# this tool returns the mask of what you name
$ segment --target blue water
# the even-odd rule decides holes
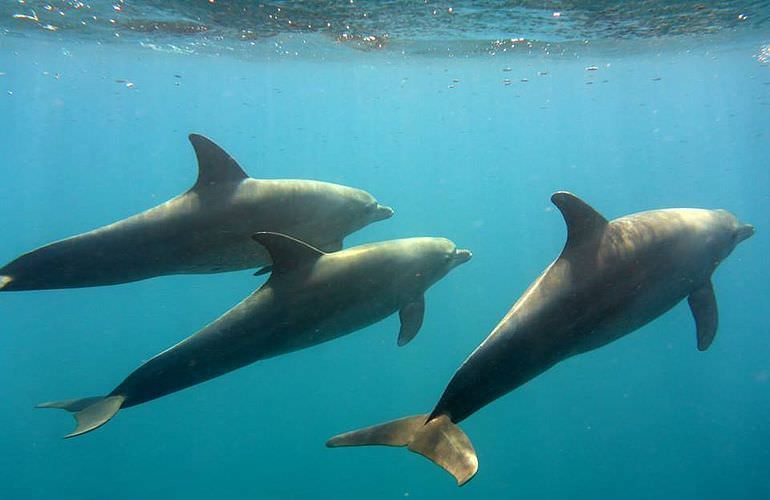
[[[0,496],[5,499],[268,498],[626,498],[761,499],[770,497],[770,339],[768,335],[770,172],[770,66],[757,57],[769,40],[753,32],[576,46],[561,53],[532,52],[474,53],[454,57],[331,47],[324,57],[305,55],[242,57],[224,49],[193,54],[133,43],[109,44],[42,33],[35,36],[0,36],[0,260],[7,261],[33,247],[123,218],[185,191],[195,179],[195,158],[185,135],[197,131],[219,142],[255,178],[313,178],[364,188],[397,211],[395,218],[369,226],[346,240],[347,245],[418,235],[446,236],[475,256],[428,291],[425,324],[409,346],[396,348],[397,316],[322,346],[258,363],[198,386],[122,412],[100,430],[74,440],[59,439],[73,428],[71,418],[62,412],[32,410],[41,401],[105,394],[143,361],[199,329],[260,285],[264,280],[245,272],[208,276],[172,276],[112,287],[2,294],[0,302]],[[456,368],[560,250],[565,238],[564,222],[548,201],[553,190],[572,190],[610,218],[642,210],[669,207],[726,208],[757,227],[757,234],[735,250],[714,275],[721,325],[714,345],[704,354],[695,349],[694,323],[684,303],[642,329],[600,350],[568,360],[472,416],[462,424],[478,452],[480,473],[460,490],[446,473],[417,455],[391,448],[326,449],[325,439],[339,432],[430,410]]]

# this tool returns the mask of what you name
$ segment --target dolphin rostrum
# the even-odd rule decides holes
[[[456,424],[491,402],[520,386],[565,359],[603,346],[645,325],[687,298],[695,320],[698,350],[706,350],[713,341],[717,327],[717,310],[711,277],[718,264],[730,254],[736,245],[754,234],[753,226],[739,223],[733,215],[723,210],[681,209],[656,210],[629,215],[609,222],[591,207],[569,192],[557,192],[550,198],[561,212],[567,225],[567,242],[561,254],[529,287],[500,322],[458,369],[431,413],[413,416],[336,436],[327,441],[328,447],[374,445],[405,446],[410,450],[425,456],[452,474],[461,486],[477,472],[478,462],[470,440]]]
[[[169,349],[162,352],[139,367],[106,396],[40,404],[46,408],[61,408],[75,413],[77,428],[66,437],[73,437],[96,429],[108,421],[119,409],[137,405],[205,381],[257,361],[302,349],[354,332],[399,311],[401,323],[397,344],[404,345],[418,333],[423,321],[425,291],[456,266],[470,259],[470,251],[457,249],[451,241],[441,238],[412,238],[364,245],[332,253],[325,253],[296,239],[275,233],[261,232],[253,238],[267,249],[273,262],[271,277],[262,287],[211,324]]]
[[[339,250],[345,236],[372,222],[390,218],[393,209],[379,204],[368,192],[344,186],[311,180],[264,180],[250,178],[232,157],[210,140],[192,133],[189,137],[197,156],[199,169],[197,182],[185,193],[146,211],[109,225],[46,245],[21,256],[0,269],[0,290],[6,291],[84,287],[124,283],[162,275],[192,273],[216,273],[270,265],[268,253],[253,242],[250,235],[262,231],[280,232],[300,239],[325,251]]]

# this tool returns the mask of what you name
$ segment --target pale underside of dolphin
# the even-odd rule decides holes
[[[698,350],[706,350],[713,341],[717,327],[717,309],[710,275],[737,244],[754,234],[753,226],[739,223],[733,215],[723,210],[679,209],[658,210],[629,215],[610,222],[581,200],[569,193],[559,191],[551,199],[563,214],[567,227],[567,241],[561,255],[535,280],[483,342],[458,369],[431,413],[414,416],[335,436],[326,443],[329,447],[373,445],[403,446],[430,459],[453,475],[460,486],[471,479],[477,471],[478,461],[470,440],[456,424],[491,402],[525,383],[566,358],[601,347],[643,326],[687,298],[695,320]]]
[[[84,287],[125,283],[163,275],[191,273],[217,273],[270,265],[270,259],[265,249],[253,242],[250,235],[262,231],[278,232],[301,239],[325,251],[340,250],[345,236],[375,221],[389,218],[394,211],[381,205],[367,192],[345,186],[310,180],[261,180],[250,178],[232,157],[210,140],[193,133],[189,137],[197,157],[199,170],[197,182],[187,192],[149,210],[100,228],[46,245],[21,256],[0,269],[0,290],[6,291]]]
[[[453,243],[443,238],[414,238],[364,245],[332,253],[326,253],[290,237],[274,233],[259,233],[253,238],[268,249],[274,263],[270,278],[262,287],[208,326],[145,363],[133,372],[107,396],[45,403],[39,407],[65,409],[75,414],[78,428],[66,437],[73,437],[94,430],[108,421],[119,409],[137,405],[192,386],[260,360],[284,354],[332,340],[370,325],[398,311],[402,322],[397,344],[404,345],[416,336],[423,322],[425,291],[452,269],[470,258],[470,252],[456,249]]]

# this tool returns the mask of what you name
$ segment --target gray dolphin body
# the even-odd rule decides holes
[[[65,409],[75,413],[77,428],[68,437],[77,436],[103,425],[120,409],[140,404],[205,381],[259,360],[306,348],[345,335],[381,320],[399,310],[402,324],[397,343],[402,346],[415,336],[422,325],[424,310],[424,292],[453,268],[469,259],[470,251],[457,249],[451,241],[441,238],[413,238],[365,245],[327,254],[295,239],[274,233],[259,233],[253,238],[269,250],[273,263],[271,277],[262,287],[211,324],[173,347],[157,355],[132,373],[107,396],[40,404],[40,407]]]
[[[298,238],[326,251],[340,250],[344,237],[372,222],[389,218],[393,212],[390,208],[380,205],[368,192],[335,184],[306,180],[259,180],[248,177],[235,160],[213,142],[203,136],[192,134],[189,138],[195,150],[199,166],[199,176],[194,186],[185,193],[149,210],[101,228],[49,244],[21,256],[0,269],[0,291],[68,288],[117,284],[170,274],[223,272],[269,265],[270,259],[265,249],[254,244],[250,236],[259,231],[279,232]]]
[[[717,329],[717,308],[710,277],[721,261],[728,256],[737,244],[753,234],[753,226],[740,224],[734,216],[722,210],[680,209],[657,210],[630,215],[610,222],[574,195],[560,191],[551,198],[564,216],[568,231],[567,242],[560,256],[536,279],[484,341],[465,361],[455,374],[432,412],[402,419],[336,436],[326,444],[331,447],[379,444],[408,447],[432,460],[452,474],[461,486],[474,476],[478,466],[475,452],[468,438],[456,424],[491,402],[525,383],[565,359],[603,346],[645,325],[687,297],[696,322],[698,349],[705,350],[711,344]]]

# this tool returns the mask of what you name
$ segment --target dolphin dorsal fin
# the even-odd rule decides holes
[[[567,241],[565,245],[565,250],[571,248],[596,240],[600,237],[609,222],[599,213],[589,205],[572,193],[561,191],[553,194],[551,200],[554,204],[561,212],[567,226]]]
[[[219,146],[209,139],[201,135],[195,134],[190,134],[189,139],[194,149],[198,162],[199,172],[197,181],[193,189],[221,183],[234,182],[238,182],[249,177],[235,160]]]
[[[297,239],[283,234],[271,232],[258,232],[251,237],[266,248],[273,262],[271,271],[274,273],[287,271],[298,267],[308,263],[314,262],[326,253],[310,245]]]

